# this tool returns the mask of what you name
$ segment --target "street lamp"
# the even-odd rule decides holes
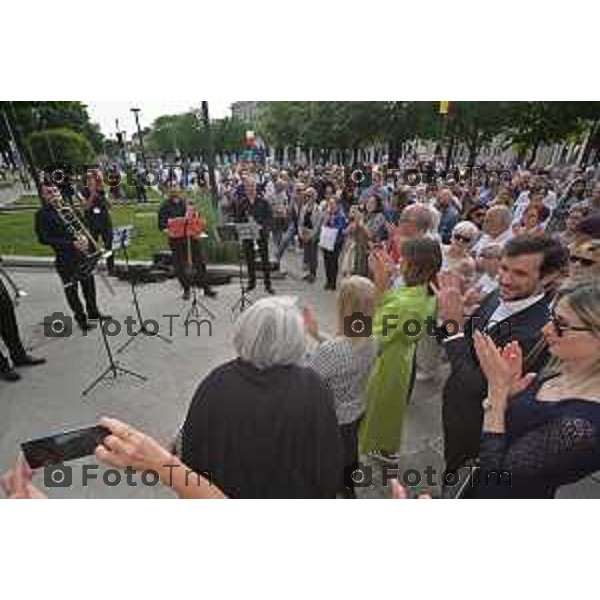
[[[138,134],[139,141],[143,164],[144,164],[144,169],[147,169],[147,165],[143,142],[143,137],[139,122],[139,116],[140,108],[131,108],[130,110],[134,113]]]
[[[218,194],[215,173],[215,165],[214,150],[211,130],[210,125],[208,105],[208,101],[202,101],[201,105],[202,109],[202,121],[207,134],[208,146],[207,159],[209,175],[209,181],[213,202],[216,208],[218,204]]]

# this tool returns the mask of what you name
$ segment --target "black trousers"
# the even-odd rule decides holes
[[[9,352],[10,356],[13,361],[22,358],[26,353],[20,338],[13,301],[1,280],[0,282],[0,335]],[[10,369],[9,363],[6,357],[0,352],[0,371],[6,371]]]
[[[345,498],[356,498],[354,483],[351,476],[358,463],[358,431],[362,416],[359,419],[351,423],[342,425],[339,428],[343,443],[344,461],[344,467],[342,493]]]
[[[97,304],[95,280],[93,274],[80,281],[74,279],[77,269],[78,262],[56,262],[56,269],[63,283],[67,301],[77,321],[85,320],[87,311],[87,315],[95,316],[99,314]],[[85,310],[79,296],[79,288],[81,288],[87,310]]]
[[[308,241],[304,243],[304,258],[311,276],[316,277],[318,265],[318,241]]]
[[[259,233],[257,241],[258,249],[261,261],[261,268],[263,272],[265,287],[270,287],[270,268],[268,250],[268,231],[263,228]],[[255,262],[256,258],[256,254],[254,246],[254,241],[250,240],[243,240],[243,250],[248,271],[249,285],[256,285],[256,267]]]
[[[191,239],[189,249],[191,253],[192,267],[190,271],[188,252],[188,243],[187,239],[170,239],[169,244],[172,251],[174,269],[177,277],[184,291],[188,292],[193,285],[205,289],[209,288],[208,284],[206,266],[200,241],[196,239]]]
[[[331,289],[335,289],[337,280],[339,264],[339,259],[341,247],[336,245],[333,251],[330,251],[323,249],[324,264],[327,284]]]

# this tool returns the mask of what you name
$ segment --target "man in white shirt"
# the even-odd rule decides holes
[[[478,455],[483,415],[482,403],[487,394],[487,382],[475,357],[472,341],[472,333],[477,330],[487,333],[499,347],[511,341],[519,341],[524,357],[524,372],[540,372],[548,357],[540,331],[550,318],[549,305],[553,295],[548,291],[555,288],[568,265],[568,254],[558,240],[545,236],[540,237],[524,235],[509,240],[504,248],[498,277],[499,289],[486,297],[478,308],[469,318],[465,319],[464,298],[455,274],[442,272],[439,276],[438,305],[438,318],[446,323],[443,344],[452,369],[443,390],[443,419],[446,466],[451,472]]]

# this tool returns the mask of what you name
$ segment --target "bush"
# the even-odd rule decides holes
[[[27,139],[37,166],[42,168],[56,164],[63,164],[75,169],[76,174],[81,172],[82,167],[93,163],[95,154],[92,147],[86,138],[82,135],[69,129],[61,128],[35,132],[29,135]]]

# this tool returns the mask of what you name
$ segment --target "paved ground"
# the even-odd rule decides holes
[[[234,284],[219,288],[218,301],[208,301],[216,314],[210,338],[205,328],[199,337],[193,332],[186,336],[179,319],[173,321],[173,344],[167,344],[155,339],[139,339],[119,358],[124,366],[147,376],[149,381],[142,383],[128,376],[104,382],[84,399],[80,393],[105,366],[105,356],[99,332],[93,331],[86,338],[77,330],[72,338],[46,338],[43,333],[42,319],[51,312],[65,310],[66,306],[57,276],[51,271],[15,270],[13,276],[29,293],[17,310],[23,336],[36,353],[48,357],[48,364],[24,372],[24,379],[16,384],[0,383],[0,473],[12,463],[20,442],[63,430],[93,424],[100,415],[113,415],[141,428],[165,443],[169,441],[184,417],[193,392],[200,380],[215,366],[233,357],[231,341],[232,315],[229,307],[235,302],[239,288]],[[418,383],[408,412],[402,449],[402,468],[424,470],[428,465],[441,473],[441,430],[439,385]],[[322,289],[322,282],[309,286],[302,282],[298,256],[292,251],[287,256],[288,279],[276,283],[277,293],[298,294],[315,307],[324,330],[334,320],[334,296]],[[129,487],[124,483],[111,489],[100,482],[85,488],[81,487],[81,469],[74,465],[73,488],[55,488],[48,491],[51,497],[82,498],[123,498],[170,497],[171,493],[163,488]],[[168,334],[169,322],[165,314],[184,314],[186,306],[180,299],[176,281],[140,287],[140,294],[144,317],[157,319]],[[128,284],[116,282],[116,296],[111,296],[100,286],[99,294],[102,309],[121,320],[133,313]],[[567,490],[564,495],[582,497],[600,497],[600,485],[589,480]],[[374,486],[360,491],[360,497],[386,497],[388,491],[377,484],[379,477],[375,467]],[[115,348],[127,339],[123,333],[111,341]]]

